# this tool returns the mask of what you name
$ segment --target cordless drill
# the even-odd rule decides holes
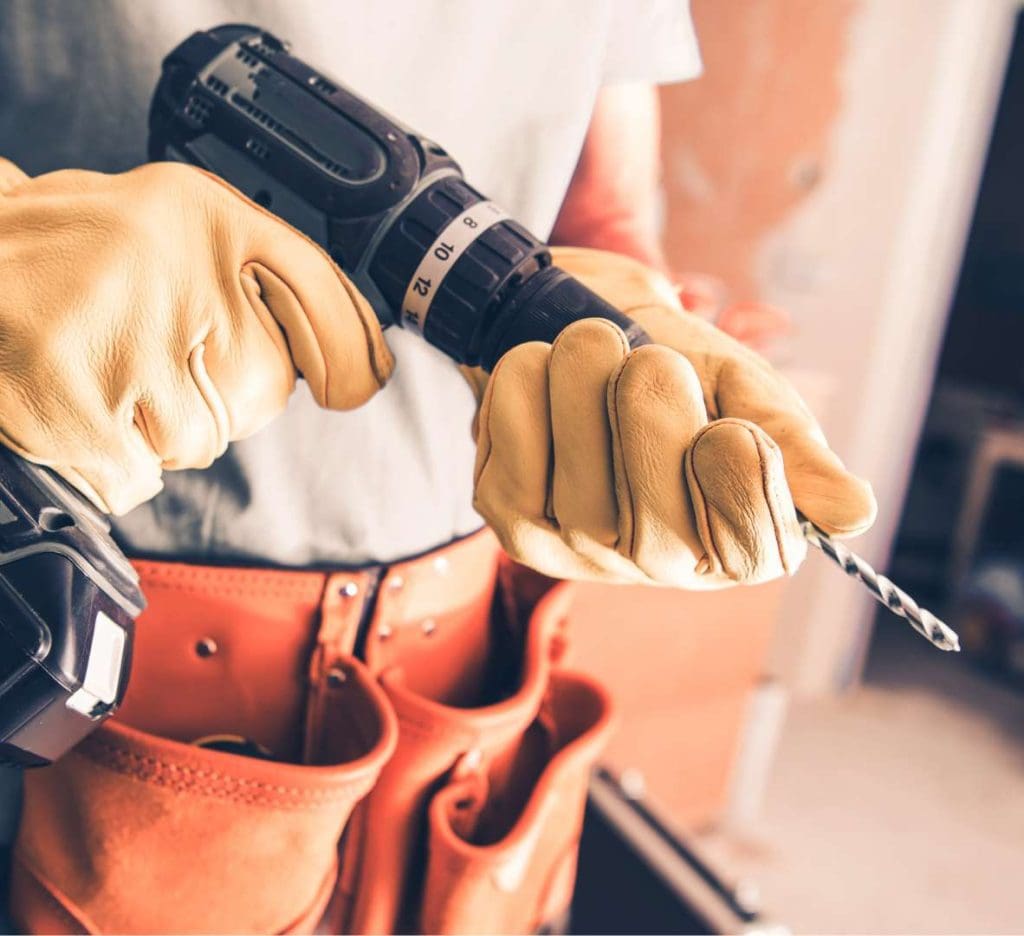
[[[194,34],[168,56],[150,108],[150,159],[185,161],[213,172],[323,246],[367,298],[384,326],[410,327],[457,362],[491,368],[508,348],[532,339],[551,341],[574,319],[597,316],[617,322],[636,345],[645,341],[638,326],[552,263],[547,246],[466,182],[458,165],[443,148],[373,107],[346,87],[291,55],[286,44],[254,26],[230,25]]]
[[[546,245],[464,181],[458,165],[441,147],[379,111],[344,86],[289,54],[287,45],[255,26],[229,25],[194,34],[166,57],[150,111],[149,158],[184,161],[215,173],[322,245],[371,303],[383,325],[413,328],[455,361],[490,369],[511,346],[535,339],[551,341],[576,318],[600,316],[618,323],[635,346],[647,340],[638,326],[553,264]],[[116,709],[127,686],[134,620],[145,604],[133,569],[111,539],[105,518],[55,476],[0,447],[0,759],[27,765],[46,764],[66,751]]]

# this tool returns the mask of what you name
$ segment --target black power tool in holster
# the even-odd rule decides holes
[[[144,606],[135,571],[110,537],[106,518],[46,469],[34,466],[0,445],[0,760],[33,767],[51,762],[83,738],[116,708],[125,692],[130,664],[134,619]]]
[[[552,341],[570,322],[591,316],[616,321],[634,346],[647,340],[639,327],[554,264],[546,245],[465,181],[457,164],[441,147],[379,111],[344,86],[289,54],[287,45],[254,26],[230,25],[192,35],[166,58],[150,112],[149,158],[187,162],[213,172],[323,246],[371,303],[383,325],[413,328],[456,362],[491,368],[510,347],[532,340]],[[0,757],[27,764],[47,763],[60,755],[118,706],[127,683],[133,620],[144,604],[133,571],[109,537],[104,519],[53,475],[3,450],[0,454]]]

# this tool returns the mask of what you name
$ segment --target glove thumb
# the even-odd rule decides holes
[[[202,173],[220,188],[220,197],[214,201],[219,210],[216,243],[231,244],[242,260],[239,282],[250,307],[267,310],[284,334],[291,358],[320,406],[347,411],[363,404],[385,385],[395,365],[372,307],[319,245],[211,173]]]
[[[794,390],[752,355],[752,359],[742,363],[733,361],[724,366],[719,375],[717,399],[724,415],[735,416],[755,422],[776,442],[783,453],[786,477],[797,509],[809,520],[828,534],[842,537],[859,535],[870,527],[876,517],[877,505],[870,483],[849,471],[828,445],[820,428]]]

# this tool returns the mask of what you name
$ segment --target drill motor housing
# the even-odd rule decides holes
[[[546,245],[466,182],[457,164],[442,147],[373,107],[345,86],[290,55],[286,43],[253,26],[230,25],[194,34],[166,57],[150,113],[150,159],[184,161],[212,171],[322,245],[368,299],[383,325],[409,326],[458,363],[491,367],[509,347],[534,339],[550,341],[573,319],[596,316],[614,320],[637,345],[642,333],[630,320],[554,265]]]

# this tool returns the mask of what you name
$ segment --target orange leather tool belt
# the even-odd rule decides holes
[[[560,669],[569,586],[540,581],[508,561],[487,531],[411,561],[372,570],[317,572],[230,568],[144,561],[137,563],[149,607],[138,623],[131,687],[120,713],[56,765],[26,774],[25,802],[12,877],[11,907],[17,924],[28,932],[69,933],[531,932],[562,913],[570,900],[588,773],[610,729],[609,700],[591,679]]]

